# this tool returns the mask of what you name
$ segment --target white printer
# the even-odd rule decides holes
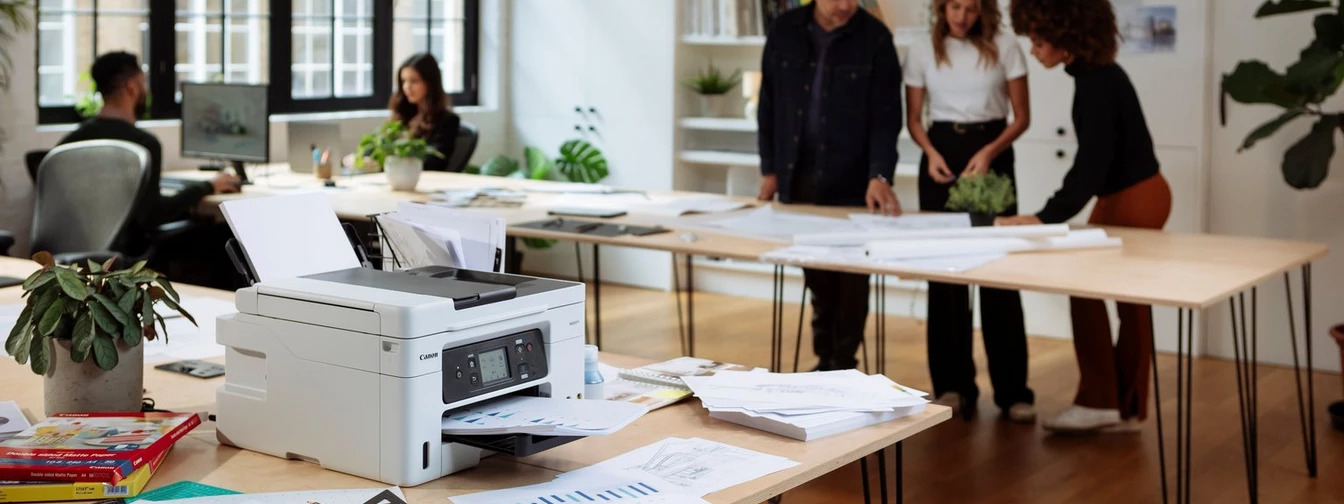
[[[398,272],[358,268],[261,282],[236,292],[237,314],[219,317],[216,340],[226,347],[226,383],[217,390],[217,432],[223,443],[279,457],[312,461],[326,468],[396,485],[415,486],[478,464],[482,448],[521,454],[566,442],[569,438],[535,439],[528,435],[476,440],[444,439],[440,420],[447,411],[509,393],[575,398],[583,391],[584,291],[582,284],[523,276],[435,267]]]

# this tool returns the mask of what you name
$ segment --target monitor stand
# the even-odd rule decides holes
[[[233,168],[235,175],[239,177],[241,184],[246,185],[252,184],[248,177],[244,166],[244,162],[240,161],[230,161],[231,165]],[[212,164],[199,165],[200,171],[223,171],[224,165],[220,164]]]

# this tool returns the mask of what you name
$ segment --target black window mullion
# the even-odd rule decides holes
[[[170,3],[159,3],[157,8],[151,3],[148,20],[150,45],[148,53],[145,57],[151,71],[149,78],[150,91],[155,98],[152,102],[150,112],[152,118],[180,118],[180,106],[174,98],[176,90],[176,41],[175,24],[176,18],[175,7]]]
[[[293,37],[292,33],[293,17],[292,0],[271,0],[270,34],[271,56],[269,61],[270,69],[270,105],[272,110],[278,112],[295,112],[291,89],[293,80],[291,67],[293,55],[292,51]]]
[[[480,11],[479,0],[464,0],[463,43],[463,69],[464,87],[463,91],[453,96],[454,103],[469,105],[479,105],[478,79],[479,69],[479,43]],[[445,19],[445,32],[446,30],[446,17]]]
[[[337,0],[333,0],[331,5],[330,34],[328,41],[329,61],[329,82],[330,98],[336,98],[337,76],[337,58],[335,46],[337,37],[337,17],[336,13],[337,5]]]
[[[221,27],[220,40],[220,68],[221,82],[228,82],[227,66],[228,50],[227,51],[228,37],[228,14],[227,10],[228,2],[223,0],[220,5],[220,21]]]

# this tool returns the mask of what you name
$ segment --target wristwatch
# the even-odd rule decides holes
[[[880,180],[883,184],[887,185],[891,185],[891,182],[884,176],[880,174],[878,174],[873,176],[870,180],[873,179]]]

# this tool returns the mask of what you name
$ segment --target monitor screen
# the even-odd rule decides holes
[[[183,83],[181,110],[181,149],[183,157],[189,157],[235,161],[265,162],[269,160],[268,88],[264,85]]]

